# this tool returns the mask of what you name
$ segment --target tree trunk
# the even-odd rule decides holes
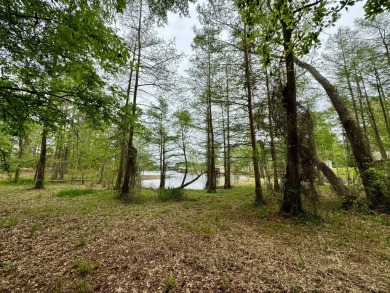
[[[367,134],[367,126],[366,119],[364,115],[363,99],[363,95],[362,90],[360,84],[359,78],[355,67],[354,69],[354,81],[355,81],[358,92],[359,104],[360,112],[360,116],[362,121],[363,127],[363,131],[366,136]],[[363,80],[361,77],[361,81],[363,82]]]
[[[285,54],[286,70],[287,82],[283,92],[284,105],[286,112],[287,122],[286,120],[287,139],[287,162],[283,196],[282,211],[287,214],[291,214],[297,216],[303,212],[301,197],[301,184],[299,174],[298,143],[297,111],[296,88],[296,81],[294,63],[293,49],[291,48],[292,38],[292,31],[283,20],[281,20],[283,31],[283,41]]]
[[[45,124],[43,127],[42,133],[41,146],[40,156],[37,169],[36,176],[36,181],[34,189],[44,189],[44,182],[46,163],[47,143],[47,128]]]
[[[348,210],[354,202],[355,198],[352,193],[349,189],[344,183],[342,179],[335,174],[332,169],[327,166],[323,161],[319,160],[312,150],[308,148],[302,146],[302,152],[301,154],[309,158],[323,175],[327,178],[328,181],[331,185],[336,194],[342,198],[343,198],[343,207]]]
[[[58,175],[61,161],[61,156],[62,148],[61,143],[62,145],[62,133],[60,132],[57,137],[56,142],[56,147],[54,155],[54,164],[51,177],[51,180],[57,180]]]
[[[206,117],[207,123],[207,158],[208,163],[207,170],[207,177],[206,188],[208,193],[212,193],[216,192],[216,179],[215,156],[215,150],[214,133],[212,115],[211,87],[211,57],[209,51],[208,56],[208,81],[207,88],[207,119]]]
[[[380,79],[379,74],[375,66],[374,69],[376,81],[376,86],[378,91],[378,95],[385,123],[388,134],[390,137],[390,124],[387,112],[388,112],[385,103],[384,98],[385,96],[383,90],[382,84]]]
[[[363,85],[364,91],[364,95],[366,102],[369,115],[369,116],[371,119],[373,129],[375,137],[379,150],[381,154],[382,159],[387,159],[387,156],[386,151],[383,144],[382,139],[378,130],[376,120],[373,109],[372,109],[370,100],[368,96],[366,88],[364,82],[363,78],[361,76],[361,80]]]
[[[230,122],[229,89],[229,80],[227,67],[227,65],[225,69],[226,77],[226,99],[225,103],[226,109],[226,130],[224,126],[224,171],[225,169],[224,176],[224,189],[230,189],[231,187],[231,178],[230,149]]]
[[[202,173],[198,175],[196,176],[198,177],[196,177],[192,180],[184,184],[180,184],[182,185],[178,188],[180,189],[183,189],[196,181],[204,174],[206,173]]]
[[[312,66],[295,58],[297,65],[310,72],[313,77],[320,83],[328,95],[338,115],[350,144],[362,181],[365,191],[369,207],[377,210],[390,212],[390,196],[386,191],[385,180],[384,175],[375,168],[373,159],[369,145],[360,126],[354,121],[350,112],[344,100],[339,94],[334,86]]]
[[[20,133],[19,132],[18,141],[19,150],[18,153],[18,163],[16,169],[14,178],[14,182],[17,182],[19,180],[20,176],[20,163],[23,157],[24,150],[24,146],[22,134]]]
[[[188,172],[188,161],[187,157],[186,146],[184,130],[185,129],[181,128],[181,133],[182,147],[184,159],[185,166],[185,170],[181,185],[182,186],[184,186]]]
[[[126,141],[123,139],[121,139],[121,144],[120,148],[121,148],[119,160],[118,174],[117,175],[115,186],[114,185],[114,190],[120,190],[122,183],[123,173],[124,169],[124,165],[126,150]]]
[[[127,115],[124,118],[124,123],[122,131],[122,136],[120,140],[120,149],[121,147],[119,162],[118,172],[115,185],[113,190],[120,190],[122,182],[124,171],[124,166],[126,158],[126,142],[127,130],[128,124],[126,123],[128,118]],[[131,62],[130,63],[130,68],[128,84],[126,94],[125,109],[126,113],[128,110],[131,88],[133,74],[136,55],[136,50],[137,46],[134,46],[133,52],[132,53],[133,57]]]
[[[139,83],[139,71],[141,63],[141,36],[142,14],[142,0],[141,0],[140,5],[137,40],[137,60],[135,76],[135,81],[133,97],[132,109],[131,113],[132,121],[130,127],[127,148],[127,155],[122,186],[120,196],[127,201],[131,201],[133,192],[136,185],[137,169],[137,151],[135,147],[134,149],[133,143],[135,127],[135,121],[137,105],[137,95]]]
[[[162,130],[160,130],[160,136],[161,134],[160,141],[160,183],[159,188],[161,189],[165,188],[166,178],[166,156],[165,143],[163,135],[164,135]]]
[[[259,165],[259,158],[256,139],[253,112],[252,82],[251,78],[250,61],[249,57],[250,51],[248,41],[246,37],[246,27],[244,30],[244,40],[243,38],[244,46],[245,84],[245,86],[247,93],[247,103],[249,118],[250,135],[251,139],[252,155],[252,160],[254,169],[255,185],[255,205],[264,205],[265,201],[262,192],[261,183],[261,179]]]
[[[356,121],[359,126],[360,124],[358,112],[357,104],[355,96],[353,91],[352,86],[350,75],[350,72],[347,66],[347,63],[345,55],[344,46],[341,46],[343,62],[343,67],[345,74],[345,75],[347,82],[348,90],[352,100],[352,103]]]
[[[64,180],[64,177],[67,172],[68,163],[69,151],[69,147],[66,143],[64,150],[64,153],[61,161],[59,177],[60,180]]]
[[[274,130],[272,114],[273,110],[271,98],[271,94],[269,86],[269,79],[268,72],[267,68],[265,72],[266,74],[266,88],[267,92],[268,114],[268,121],[270,137],[270,146],[272,163],[273,173],[273,180],[274,185],[273,187],[275,192],[280,192],[281,188],[280,187],[278,175],[277,164],[277,155],[275,145],[274,134],[275,136]]]

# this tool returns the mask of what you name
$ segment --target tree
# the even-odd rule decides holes
[[[255,181],[255,205],[264,205],[265,203],[262,192],[260,177],[259,157],[258,152],[257,145],[257,141],[255,131],[255,127],[253,109],[253,78],[252,74],[250,61],[251,55],[251,44],[248,37],[249,33],[248,29],[245,25],[242,34],[242,47],[244,55],[245,81],[245,87],[246,91],[249,120],[250,133],[252,152],[252,160],[254,169]]]
[[[197,55],[193,60],[194,65],[197,67],[192,71],[191,76],[203,79],[202,89],[200,89],[201,93],[201,99],[205,105],[206,109],[206,162],[207,177],[206,188],[208,192],[216,192],[216,149],[213,114],[213,104],[214,98],[217,94],[213,78],[215,72],[217,67],[216,60],[216,54],[220,51],[221,47],[219,43],[214,42],[216,36],[220,33],[218,29],[207,26],[200,31],[196,31],[196,35],[193,42],[193,48]]]
[[[169,109],[167,101],[161,97],[157,101],[157,105],[153,105],[148,111],[149,121],[149,129],[151,132],[151,142],[158,147],[158,157],[160,173],[160,183],[159,188],[161,189],[165,188],[166,175],[169,159],[172,155],[168,154],[173,150],[169,147],[169,143],[173,141],[174,137],[169,133],[170,126],[169,121]]]
[[[160,16],[155,14],[154,8],[150,6],[150,1],[134,1],[125,12],[122,20],[126,41],[131,52],[131,59],[125,70],[128,76],[125,76],[127,87],[125,97],[125,102],[121,111],[119,121],[119,126],[122,132],[121,141],[122,148],[116,186],[121,185],[120,196],[126,200],[130,201],[134,191],[136,174],[137,170],[137,151],[134,144],[138,129],[143,129],[142,112],[138,104],[138,99],[148,97],[155,99],[156,92],[166,96],[174,90],[176,67],[182,55],[177,54],[176,49],[172,40],[167,42],[158,37],[155,30],[156,24],[156,18]]]
[[[181,149],[184,161],[184,175],[180,186],[181,188],[185,185],[187,176],[189,171],[188,153],[189,147],[189,139],[188,135],[190,130],[193,126],[192,118],[190,112],[185,109],[183,110],[179,110],[175,112],[173,116],[174,116],[175,120],[173,123],[176,128],[177,128],[176,132],[178,132],[178,136],[176,140],[176,143],[179,147]]]
[[[261,1],[239,1],[237,2],[244,20],[250,29],[256,32],[253,37],[258,43],[258,50],[263,56],[263,64],[269,65],[273,56],[272,47],[281,46],[283,51],[283,58],[285,62],[286,82],[283,92],[283,100],[286,113],[287,145],[287,160],[286,173],[284,181],[284,191],[282,207],[282,211],[287,214],[291,214],[297,216],[303,212],[300,190],[301,186],[299,175],[298,142],[297,113],[296,79],[294,65],[294,56],[307,54],[312,47],[319,43],[318,37],[321,30],[335,22],[339,16],[339,10],[351,1],[344,1],[342,5],[329,6],[334,2],[328,1],[317,1],[313,2],[305,1],[298,3],[291,0],[287,1],[276,0],[271,2]],[[304,25],[306,19],[310,19],[312,26]]]
[[[108,119],[112,101],[109,95],[103,91],[105,84],[101,76],[98,72],[99,67],[107,71],[114,70],[126,55],[122,53],[123,45],[119,37],[107,26],[105,21],[109,15],[116,7],[105,5],[97,1],[95,5],[91,6],[86,2],[74,4],[67,1],[59,1],[55,3],[43,1],[23,1],[15,2],[3,1],[1,6],[4,16],[1,20],[0,38],[2,41],[0,50],[7,53],[1,55],[2,76],[0,80],[0,91],[3,97],[0,102],[0,108],[4,119],[8,121],[20,121],[19,124],[43,121],[44,130],[42,134],[42,152],[37,175],[37,188],[43,188],[43,178],[45,166],[45,145],[44,141],[50,129],[54,129],[67,119],[67,112],[63,110],[63,104],[72,104],[96,122],[103,118]]]
[[[386,185],[389,179],[389,176],[375,167],[369,143],[364,135],[362,130],[353,118],[343,98],[332,84],[311,65],[295,58],[295,62],[301,67],[307,70],[322,86],[326,92],[338,114],[340,120],[352,149],[353,154],[358,167],[369,205],[372,208],[381,211],[389,211],[390,205],[390,197]]]
[[[384,0],[369,0],[365,3],[364,8],[365,12],[367,17],[372,18],[373,18],[379,14],[383,13],[385,11],[390,11],[390,4],[388,1]]]

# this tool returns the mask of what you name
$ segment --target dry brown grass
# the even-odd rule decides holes
[[[76,188],[72,186],[51,185],[44,191],[29,190],[26,186],[0,186],[0,292],[7,292],[172,292],[390,292],[390,217],[383,215],[370,215],[339,211],[335,206],[336,202],[329,199],[321,205],[321,217],[309,217],[303,220],[287,219],[277,213],[277,199],[268,199],[270,205],[266,208],[254,208],[250,205],[254,197],[251,188],[239,188],[227,191],[219,190],[217,194],[209,195],[199,191],[186,191],[187,199],[180,202],[158,202],[156,193],[145,190],[130,206],[117,201],[112,193],[102,190],[92,194],[69,198],[59,198],[54,195],[60,190]]]

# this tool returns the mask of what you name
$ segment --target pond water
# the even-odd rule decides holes
[[[172,188],[179,187],[185,174],[180,172],[172,171],[167,171],[166,187]],[[205,188],[206,180],[206,176],[204,173],[199,179],[185,188],[188,189],[201,190]],[[159,187],[160,179],[143,179],[142,182],[142,186],[146,188],[151,188],[156,189]],[[249,176],[245,175],[231,175],[231,184],[235,185],[236,182],[249,180]],[[217,187],[223,186],[224,182],[224,176],[217,176]],[[159,171],[142,171],[142,175],[159,175]],[[197,177],[197,175],[188,173],[186,178],[186,182],[190,181]]]

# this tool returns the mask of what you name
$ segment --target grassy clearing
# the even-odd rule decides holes
[[[258,208],[253,205],[254,194],[251,187],[241,187],[230,190],[220,190],[215,194],[208,194],[203,191],[187,191],[177,200],[176,195],[164,201],[156,191],[144,190],[129,204],[120,203],[113,192],[99,189],[77,189],[73,186],[50,185],[44,191],[32,190],[26,186],[0,185],[0,292],[116,292],[120,291],[171,292],[251,292],[255,291],[288,292],[390,292],[390,219],[388,215],[340,211],[340,203],[326,188],[321,191],[323,196],[318,208],[318,214],[309,214],[301,219],[285,218],[279,214],[280,197],[267,197],[268,206]]]

